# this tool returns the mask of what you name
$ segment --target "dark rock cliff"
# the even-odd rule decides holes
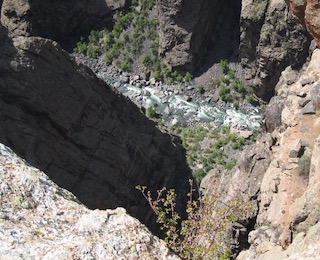
[[[307,32],[291,14],[285,1],[251,0],[177,0],[157,0],[158,18],[160,22],[159,33],[160,39],[159,53],[163,61],[175,70],[182,72],[190,71],[199,74],[209,61],[205,59],[210,56],[210,66],[222,59],[230,59],[234,62],[240,62],[243,68],[238,74],[255,88],[256,95],[268,101],[274,93],[274,88],[280,76],[280,72],[289,65],[300,66],[308,55],[308,49],[310,42]],[[39,36],[56,40],[65,47],[69,46],[68,41],[72,42],[71,38],[96,28],[103,23],[105,27],[112,19],[112,15],[118,10],[124,10],[131,2],[127,0],[94,0],[89,2],[85,0],[64,2],[36,1],[25,0],[21,1],[5,0],[3,4],[1,19],[3,24],[16,35],[33,36]],[[317,10],[316,4],[310,2],[305,12],[311,17],[317,17],[312,10]],[[312,24],[317,23],[317,18],[308,18],[306,22],[310,32],[314,32]],[[227,36],[232,33],[232,37]]]
[[[160,52],[164,57],[168,64],[174,68],[182,70],[194,70],[205,53],[211,34],[215,24],[219,18],[219,14],[222,10],[224,1],[214,0],[188,0],[184,1],[160,0],[158,2],[160,26]]]
[[[296,66],[302,65],[308,55],[308,50],[310,43],[310,38],[306,31],[290,13],[285,1],[250,0],[234,1],[191,1],[182,1],[158,0],[160,27],[160,52],[167,63],[172,67],[181,71],[187,70],[195,71],[204,63],[204,59],[209,53],[215,53],[216,58],[215,62],[220,62],[217,58],[229,60],[232,56],[232,61],[240,62],[243,68],[241,75],[250,84],[255,87],[256,94],[260,97],[269,100],[274,93],[274,88],[280,76],[280,72],[289,65]],[[231,31],[237,39],[231,39],[225,36]],[[220,40],[220,44],[215,43]]]
[[[183,190],[185,181],[190,176],[186,164],[183,150],[172,137],[159,131],[153,122],[149,121],[132,102],[114,91],[102,81],[97,78],[87,67],[78,64],[54,41],[38,37],[26,37],[22,36],[11,38],[7,36],[6,29],[1,26],[0,35],[1,46],[0,55],[0,141],[13,149],[30,163],[40,168],[56,183],[72,192],[89,208],[115,208],[119,206],[125,207],[129,213],[139,218],[142,222],[150,224],[150,208],[135,187],[137,185],[146,185],[151,191],[166,186]]]
[[[23,1],[5,0],[3,3],[1,18],[1,22],[12,32],[16,35],[31,36],[39,36],[56,40],[63,40],[68,37],[86,33],[95,28],[97,28],[102,25],[105,26],[111,19],[115,11],[123,9],[129,1],[127,0],[96,0],[90,1],[86,0],[56,1],[48,1],[50,0],[39,1],[21,0]]]
[[[308,55],[308,51],[310,43],[310,39],[307,33],[301,24],[289,13],[289,9],[284,1],[249,0],[247,1],[242,1],[242,7],[240,23],[241,32],[240,37],[239,58],[244,69],[244,77],[255,87],[257,95],[268,100],[274,95],[274,88],[279,79],[281,73],[289,64],[293,67],[301,66]]]

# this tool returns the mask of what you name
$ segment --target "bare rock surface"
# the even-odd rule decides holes
[[[2,76],[0,80],[0,140],[13,149],[30,163],[45,171],[54,182],[72,192],[88,207],[100,209],[122,207],[145,223],[155,223],[149,207],[138,190],[134,189],[136,185],[146,185],[151,191],[165,187],[177,188],[179,193],[190,176],[183,150],[177,140],[157,128],[154,122],[148,120],[132,102],[112,89],[104,82],[98,79],[90,69],[77,63],[53,41],[38,37],[8,37],[4,28],[0,26],[1,54],[0,72]]]
[[[300,21],[307,29],[308,31],[312,36],[315,40],[317,45],[320,46],[320,19],[318,13],[319,15],[320,7],[319,2],[316,0],[287,0],[289,4],[291,11]]]
[[[28,259],[59,259],[63,260],[72,259],[148,259],[179,259],[169,251],[164,242],[151,234],[149,230],[136,219],[128,215],[123,207],[112,210],[90,210],[80,203],[74,195],[53,183],[44,173],[28,164],[7,147],[0,144],[0,259],[13,259],[17,260]]]
[[[259,209],[254,231],[249,234],[250,249],[240,254],[237,259],[318,259],[320,248],[318,243],[311,241],[318,241],[320,232],[319,225],[320,208],[319,197],[319,176],[320,172],[319,157],[320,124],[319,115],[319,106],[315,106],[316,110],[314,114],[304,114],[299,102],[304,96],[308,98],[316,86],[317,89],[320,77],[320,51],[316,49],[307,68],[305,68],[298,81],[290,85],[283,83],[278,87],[277,94],[284,99],[284,107],[281,118],[282,124],[272,134],[277,142],[272,147],[272,160],[261,181]],[[309,84],[302,86],[301,82],[305,79],[309,79]],[[306,95],[301,95],[302,90]],[[313,100],[309,102],[314,104]]]
[[[161,0],[158,2],[160,26],[160,52],[169,65],[175,68],[183,68],[189,70],[193,70],[205,53],[214,25],[220,17],[220,13],[225,4],[225,1],[213,0],[189,0],[185,1]]]
[[[279,79],[281,73],[288,65],[297,66],[302,65],[308,54],[308,49],[310,42],[308,35],[301,24],[289,13],[288,7],[284,0],[269,1],[246,0],[242,2],[242,8],[240,20],[240,60],[244,69],[243,73],[245,78],[250,81],[252,85],[256,87],[256,94],[262,98],[269,99],[274,95],[274,88]]]

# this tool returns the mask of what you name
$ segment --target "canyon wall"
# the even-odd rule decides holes
[[[213,29],[220,18],[221,13],[225,8],[225,1],[215,0],[188,0],[184,1],[162,0],[158,0],[157,3],[159,11],[158,15],[160,23],[160,53],[168,64],[175,69],[182,70],[188,70],[193,71],[199,64],[206,52]]]
[[[308,55],[308,51],[310,43],[309,36],[301,24],[290,14],[289,9],[284,0],[272,1],[246,0],[242,2],[242,8],[240,22],[240,34],[239,59],[243,68],[244,77],[249,83],[255,87],[255,91],[258,96],[268,100],[274,95],[274,88],[279,79],[282,70],[290,65],[296,68],[302,65]]]
[[[315,0],[304,0],[300,1],[294,0],[287,0],[287,2],[290,7],[290,9],[293,14],[306,28],[311,35],[315,40],[318,47],[320,46],[320,20],[319,16],[320,6],[319,2]]]
[[[70,1],[34,1],[24,0],[20,1],[8,0],[4,0],[2,7],[1,20],[2,24],[7,27],[10,31],[16,35],[27,36],[39,36],[56,40],[83,34],[90,32],[94,28],[99,28],[99,26],[105,26],[112,19],[112,15],[117,11],[122,10],[130,2],[127,0],[98,0],[90,1],[84,0],[78,1],[74,0]]]
[[[89,208],[108,208],[125,207],[130,214],[138,217],[144,223],[154,223],[154,219],[148,222],[152,216],[151,210],[142,196],[135,188],[136,185],[145,185],[152,190],[160,189],[165,186],[175,188],[181,192],[190,175],[185,159],[184,152],[177,140],[157,129],[155,123],[147,119],[144,115],[130,100],[115,92],[101,80],[99,80],[91,70],[75,61],[54,41],[39,37],[26,36],[9,37],[7,29],[1,26],[0,33],[1,48],[0,53],[1,60],[0,67],[0,142],[9,146],[30,163],[45,171],[54,182],[72,192]]]

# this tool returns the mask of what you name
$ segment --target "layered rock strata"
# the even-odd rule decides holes
[[[157,129],[154,122],[148,120],[134,104],[120,94],[116,93],[107,85],[96,77],[90,69],[76,62],[53,41],[38,37],[8,37],[5,28],[1,27],[0,38],[2,45],[0,52],[1,59],[0,68],[1,77],[0,82],[0,141],[9,146],[30,163],[45,171],[54,182],[72,192],[89,208],[108,208],[125,207],[129,212],[146,223],[151,215],[151,210],[139,192],[135,189],[135,185],[146,185],[149,189],[154,190],[166,187],[177,188],[179,194],[190,174],[185,162],[185,155],[177,140]]]

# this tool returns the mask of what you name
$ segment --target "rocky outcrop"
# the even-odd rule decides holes
[[[221,18],[221,12],[225,10],[228,4],[227,1],[211,0],[189,0],[185,1],[159,0],[158,2],[160,26],[160,53],[168,64],[172,67],[179,70],[186,70],[193,71],[206,53],[210,38],[212,37],[212,32]],[[217,37],[218,31],[221,33],[217,28],[215,37]]]
[[[256,217],[259,210],[259,195],[261,182],[265,172],[268,168],[271,160],[271,147],[274,141],[269,133],[258,140],[260,141],[253,145],[246,147],[244,151],[238,156],[239,159],[236,166],[231,171],[229,170],[219,168],[211,170],[202,180],[200,188],[204,193],[215,194],[219,194],[219,200],[227,204],[231,201],[244,205],[246,205],[246,210],[243,214],[242,218],[237,220],[239,222],[233,225],[226,234],[231,252],[232,260],[236,257],[240,250],[248,247],[248,233],[253,229]]]
[[[145,223],[150,223],[151,211],[146,202],[135,188],[136,185],[146,185],[151,191],[165,187],[177,188],[178,194],[183,188],[185,180],[189,178],[190,174],[185,162],[185,155],[177,140],[157,129],[154,122],[148,120],[134,104],[120,94],[116,93],[107,85],[96,77],[90,69],[77,63],[53,41],[38,37],[21,37],[9,38],[1,26],[0,35],[2,44],[0,70],[1,75],[0,84],[0,141],[9,146],[30,163],[45,171],[54,182],[72,192],[88,207],[100,209],[122,207]]]
[[[238,157],[238,163],[231,171],[225,170],[212,170],[202,181],[201,186],[204,192],[219,194],[219,198],[225,202],[234,199],[251,205],[245,213],[246,219],[240,220],[231,233],[231,248],[236,255],[238,249],[250,248],[240,253],[237,259],[316,259],[320,251],[319,244],[311,241],[319,239],[319,218],[320,214],[319,191],[319,182],[320,166],[319,161],[320,123],[319,119],[320,99],[320,49],[315,49],[308,65],[299,74],[288,67],[283,73],[276,87],[277,94],[267,108],[265,123],[270,132],[259,138],[258,142],[244,150]],[[271,122],[273,117],[276,122]],[[276,115],[280,112],[280,118]]]
[[[317,45],[320,46],[320,20],[319,16],[320,6],[319,2],[315,0],[287,0],[288,3],[290,7],[290,9],[294,16],[298,18],[301,23],[305,26],[308,31],[312,36],[315,40]]]
[[[272,147],[272,160],[261,181],[259,209],[255,229],[249,235],[250,249],[240,255],[238,259],[316,259],[320,251],[319,244],[311,242],[319,240],[319,222],[320,218],[319,187],[320,166],[319,162],[320,132],[319,110],[320,90],[320,50],[316,49],[307,68],[303,72],[298,80],[289,85],[284,80],[277,88],[277,96],[284,101],[284,107],[281,114],[281,126],[276,128],[272,135],[276,143]],[[305,110],[308,105],[308,114]],[[312,107],[312,112],[309,108]]]
[[[280,73],[288,66],[296,67],[302,65],[308,55],[308,49],[310,42],[307,34],[302,25],[290,15],[288,7],[284,0],[271,1],[261,0],[246,0],[242,2],[242,8],[240,22],[240,36],[239,57],[244,70],[244,76],[255,88],[255,92],[260,97],[269,100],[274,94],[274,89],[280,77]]]
[[[58,40],[67,36],[72,36],[87,32],[97,27],[102,24],[104,25],[112,19],[112,14],[116,11],[122,9],[129,2],[125,0],[99,0],[89,1],[83,0],[79,1],[75,0],[69,1],[34,1],[24,0],[20,1],[10,0],[4,0],[1,12],[1,23],[16,35],[23,36],[39,36],[56,40]]]
[[[123,207],[113,210],[90,210],[78,202],[77,198],[69,192],[59,187],[54,183],[41,171],[29,165],[6,147],[0,143],[0,251],[1,259],[93,259],[179,259],[169,251],[164,242],[154,236],[137,220],[128,215]]]

